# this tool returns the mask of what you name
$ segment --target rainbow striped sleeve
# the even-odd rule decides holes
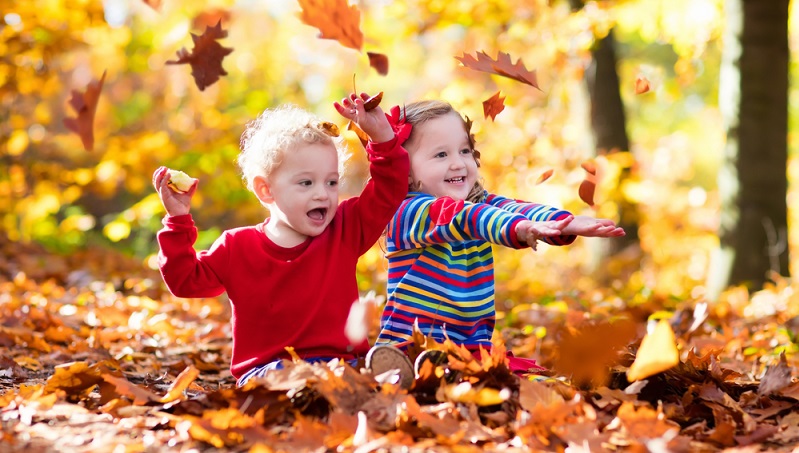
[[[388,226],[387,245],[389,251],[414,249],[436,244],[454,243],[472,240],[482,240],[513,248],[524,248],[528,246],[518,241],[514,229],[517,223],[526,220],[525,216],[483,203],[460,202],[447,197],[437,198],[427,194],[410,193]]]
[[[520,214],[532,221],[541,221],[560,220],[572,214],[569,211],[563,210],[545,205],[507,198],[500,195],[492,194],[488,193],[484,202],[490,205],[513,213]],[[577,236],[572,235],[563,235],[561,236],[549,237],[541,238],[542,241],[552,245],[567,245],[573,243]]]

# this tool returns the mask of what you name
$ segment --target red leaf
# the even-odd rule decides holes
[[[540,175],[536,182],[537,185],[542,183],[549,179],[552,175],[553,175],[554,171],[553,169],[548,169]]]
[[[492,121],[495,120],[496,115],[503,111],[505,107],[504,103],[505,97],[500,97],[501,90],[488,99],[483,102],[484,117],[486,118],[491,117]]]
[[[103,87],[106,71],[104,71],[102,76],[99,81],[93,80],[89,83],[84,94],[74,90],[71,93],[71,97],[69,103],[77,113],[77,118],[66,118],[62,121],[66,128],[76,133],[80,136],[82,142],[85,150],[91,151],[94,145],[93,124],[100,93]]]
[[[473,56],[464,53],[461,57],[454,57],[466,67],[474,70],[491,73],[510,78],[529,85],[540,90],[537,81],[537,76],[535,70],[531,71],[527,70],[520,57],[514,65],[511,58],[508,53],[499,52],[495,61],[484,52],[478,52],[476,60]]]
[[[303,23],[317,28],[320,32],[319,37],[323,39],[331,39],[336,40],[344,46],[360,51],[363,43],[363,35],[360,29],[360,12],[356,5],[348,5],[348,0],[298,0],[302,10],[299,17]]]
[[[579,187],[578,192],[580,199],[590,206],[594,207],[594,194],[596,185],[593,181],[586,179],[582,181]]]
[[[381,91],[364,101],[364,110],[367,111],[373,110],[374,108],[378,107],[381,101],[383,96],[383,92]]]
[[[642,94],[648,92],[650,89],[650,84],[647,78],[639,75],[636,80],[635,85],[635,94]]]
[[[213,27],[207,27],[204,33],[200,36],[191,33],[194,47],[191,53],[182,47],[177,53],[178,61],[167,60],[166,64],[189,64],[192,68],[192,74],[198,87],[201,91],[217,81],[221,75],[228,75],[222,67],[222,58],[231,53],[233,49],[222,47],[216,40],[227,37],[227,31],[221,29],[221,20]]]
[[[384,76],[387,75],[389,66],[389,61],[387,56],[381,53],[367,52],[368,58],[369,56],[370,66],[374,68],[379,74]]]

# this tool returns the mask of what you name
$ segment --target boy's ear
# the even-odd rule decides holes
[[[253,189],[256,196],[262,203],[268,204],[273,202],[274,198],[271,192],[271,189],[268,182],[266,177],[261,176],[256,176],[253,180]]]

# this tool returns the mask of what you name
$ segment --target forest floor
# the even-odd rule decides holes
[[[150,452],[173,451],[425,451],[714,452],[799,451],[799,383],[794,377],[799,326],[794,287],[785,280],[752,295],[742,288],[729,290],[720,302],[682,301],[663,311],[665,302],[654,297],[631,308],[612,290],[560,297],[557,303],[527,305],[507,315],[493,355],[479,359],[450,343],[438,344],[420,335],[411,357],[428,348],[448,351],[447,365],[426,367],[408,392],[361,368],[337,363],[286,362],[287,367],[238,389],[229,371],[230,353],[229,309],[222,299],[176,299],[164,291],[159,275],[136,262],[99,250],[64,257],[52,255],[39,248],[5,241],[0,243],[0,451]],[[520,379],[508,371],[502,349],[536,359],[549,371]],[[655,326],[669,326],[674,338],[652,333]],[[680,356],[669,363],[670,350],[676,346]],[[644,346],[641,340],[648,331],[652,340]]]

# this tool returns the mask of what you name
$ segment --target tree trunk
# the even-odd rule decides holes
[[[759,289],[767,279],[770,270],[788,276],[787,223],[787,140],[789,60],[788,25],[789,0],[727,0],[725,4],[727,25],[719,91],[719,105],[724,116],[727,139],[718,183],[721,200],[720,250],[715,257],[708,285],[710,296],[714,297],[729,284],[746,284],[753,290]]]

